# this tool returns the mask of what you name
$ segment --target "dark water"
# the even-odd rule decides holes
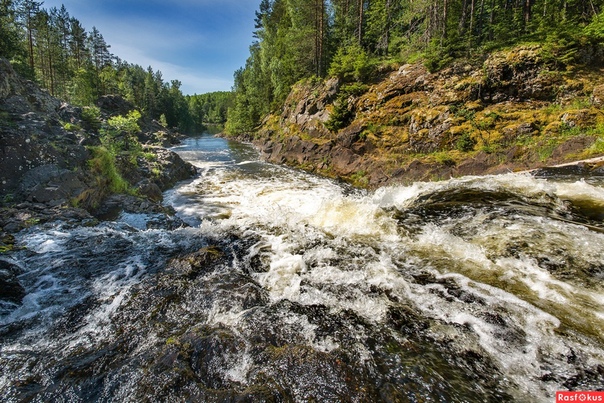
[[[3,304],[0,312],[0,393],[6,401],[227,401],[487,402],[491,401],[552,402],[556,390],[592,390],[604,388],[604,189],[598,178],[514,174],[492,177],[471,177],[363,192],[298,171],[261,162],[251,147],[206,135],[189,139],[174,150],[200,168],[201,176],[165,194],[165,199],[190,226],[174,230],[148,229],[162,217],[129,214],[96,227],[39,226],[20,233],[17,240],[27,248],[4,258],[22,267],[20,279],[28,294],[21,305]]]

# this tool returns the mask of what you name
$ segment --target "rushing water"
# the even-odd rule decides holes
[[[260,162],[252,147],[205,135],[189,139],[174,150],[201,169],[201,175],[164,195],[187,225],[174,230],[151,224],[157,217],[127,214],[96,227],[42,226],[21,232],[17,240],[27,248],[7,258],[22,268],[20,280],[28,293],[21,305],[3,304],[0,313],[0,393],[9,401],[309,401],[474,402],[491,401],[552,402],[555,390],[594,390],[604,388],[604,182],[596,178],[551,177],[522,174],[466,178],[365,192],[299,171]]]

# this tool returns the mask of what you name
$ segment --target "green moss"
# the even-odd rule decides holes
[[[354,186],[361,187],[365,187],[369,184],[369,180],[367,176],[367,172],[363,170],[359,170],[352,175],[350,176],[350,180]]]
[[[76,132],[81,130],[81,127],[77,125],[68,122],[63,124],[63,128],[68,131],[72,132]]]
[[[157,161],[157,156],[155,153],[151,152],[143,152],[142,155],[144,159],[151,162],[153,161]]]
[[[437,152],[432,154],[431,157],[434,161],[440,164],[448,166],[453,166],[455,165],[455,161],[451,153],[444,151],[440,151],[442,152]]]

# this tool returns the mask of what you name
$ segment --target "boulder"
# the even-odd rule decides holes
[[[151,200],[155,202],[161,202],[163,199],[163,195],[161,190],[158,185],[152,182],[148,179],[141,180],[136,186],[136,192],[140,195],[146,197]]]
[[[156,163],[160,165],[160,175],[156,177],[152,181],[163,191],[164,191],[170,188],[180,181],[192,178],[197,174],[196,168],[188,162],[186,162],[177,154],[169,150],[161,148],[155,148],[155,154],[157,155],[157,159]]]
[[[21,271],[19,267],[9,262],[0,259],[0,301],[5,301],[13,303],[20,303],[26,294],[25,290],[19,282],[17,276]]]
[[[66,169],[62,169],[52,164],[37,167],[29,171],[22,177],[19,190],[22,199],[35,203],[41,203],[52,207],[65,203],[81,194],[88,187],[75,172]]]

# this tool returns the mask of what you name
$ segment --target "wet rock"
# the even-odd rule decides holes
[[[163,199],[163,195],[161,190],[158,185],[152,182],[148,179],[144,179],[138,183],[135,188],[137,193],[142,196],[146,197],[151,200],[155,202],[161,202]]]
[[[224,256],[224,254],[219,248],[210,246],[212,247],[205,247],[195,252],[172,261],[170,271],[179,276],[184,276],[189,279],[193,279],[204,273],[206,270],[210,270],[214,267],[212,265]]]
[[[9,262],[0,259],[0,301],[6,301],[16,303],[20,303],[27,293],[19,282],[17,276],[22,271],[19,267]]]
[[[170,188],[180,181],[192,178],[197,174],[196,168],[188,162],[186,162],[177,154],[169,150],[158,148],[154,150],[158,160],[156,162],[159,167],[160,174],[153,179],[153,182],[163,191],[164,191]]]
[[[246,346],[244,341],[227,328],[210,328],[206,327],[198,331],[189,333],[180,338],[180,343],[190,345],[190,364],[197,377],[202,380],[205,386],[212,389],[223,389],[229,385],[224,376],[223,370],[230,367],[240,357],[245,353]]]

